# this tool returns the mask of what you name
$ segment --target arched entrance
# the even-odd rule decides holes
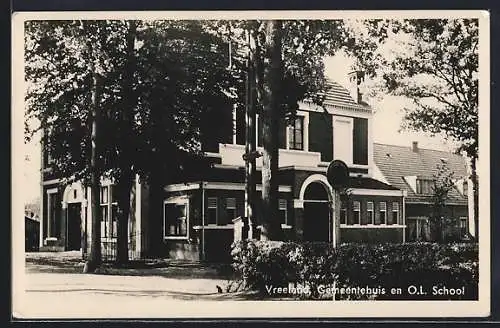
[[[331,205],[328,190],[322,182],[316,181],[308,184],[305,189],[303,196],[304,207],[303,232],[303,237],[305,241],[309,241],[328,242],[332,240],[331,236],[332,232],[331,221]]]
[[[84,205],[85,196],[83,192],[83,189],[80,183],[74,183],[67,186],[63,194],[63,201],[62,205],[65,212],[63,215],[66,215],[66,227],[65,246],[66,250],[80,250],[82,246],[83,217],[85,212]]]

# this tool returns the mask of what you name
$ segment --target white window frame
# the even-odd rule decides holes
[[[296,115],[297,116],[303,117],[303,150],[293,149],[289,148],[289,129],[291,128],[287,123],[285,131],[285,149],[281,149],[284,150],[302,152],[309,152],[309,112],[302,110],[297,110]],[[258,145],[259,134],[258,127],[258,123],[255,123],[256,135],[255,143],[259,148],[263,148]],[[256,122],[258,122],[259,118],[259,114],[256,114]]]
[[[235,217],[230,219],[230,222],[237,217],[237,207],[236,198],[234,197],[226,197],[226,202],[225,206],[226,210],[226,214],[227,214],[227,210],[234,210]],[[231,208],[228,204],[230,199],[234,201],[234,206],[231,206]],[[229,224],[231,223],[226,223],[226,225]],[[218,220],[218,215],[217,218]]]
[[[279,199],[278,202],[278,210],[280,211],[284,211],[285,215],[285,222],[281,224],[287,226],[288,224],[288,203],[286,199]],[[284,207],[281,206],[284,204]]]
[[[342,204],[340,210],[340,220],[339,224],[343,225],[347,225],[348,219],[348,212],[347,208],[345,204]],[[340,223],[342,222],[342,216],[344,219],[344,223]]]
[[[376,225],[375,224],[374,205],[374,202],[372,201],[367,201],[367,215],[371,214],[370,221],[370,222],[366,224]]]
[[[100,203],[99,209],[101,212],[101,208],[106,207],[107,209],[107,217],[105,221],[101,220],[103,219],[101,215],[100,214],[101,230],[101,239],[105,239],[107,240],[112,238],[112,237],[109,232],[110,228],[111,217],[112,213],[111,214],[112,209],[111,207],[110,188],[111,190],[110,185],[106,184],[107,185],[101,185],[100,187],[99,198],[99,205]],[[105,188],[106,192],[106,202],[102,202],[102,197],[103,193],[102,192]],[[104,232],[108,232],[103,234],[102,224],[104,223]]]
[[[387,203],[385,201],[379,202],[379,212],[381,217],[383,212],[384,214],[384,220],[383,223],[381,218],[381,224],[383,225],[387,225]],[[384,204],[384,209],[382,209],[382,204]]]
[[[399,215],[399,202],[392,202],[392,211],[391,209],[392,214],[397,213],[396,216],[396,221],[391,224],[395,225],[398,225],[399,223],[400,218]]]
[[[353,214],[356,215],[354,214],[358,213],[358,218],[357,223],[353,223],[353,225],[361,225],[361,202],[359,201],[353,201]],[[358,205],[358,209],[356,211],[356,204]]]
[[[190,206],[188,197],[173,197],[163,201],[163,236],[164,240],[188,240],[190,235]],[[166,216],[165,205],[167,204],[184,205],[186,208],[186,236],[166,236]]]
[[[218,197],[207,197],[207,213],[208,215],[208,210],[213,209],[215,209],[215,223],[206,223],[206,226],[218,226],[219,221],[218,204]],[[210,204],[210,199],[215,199],[215,207],[212,207]]]

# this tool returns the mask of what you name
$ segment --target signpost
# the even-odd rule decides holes
[[[329,165],[327,169],[327,179],[333,189],[333,223],[333,245],[337,247],[340,243],[340,189],[344,188],[348,183],[349,175],[349,171],[347,165],[343,161],[339,160],[333,160]]]

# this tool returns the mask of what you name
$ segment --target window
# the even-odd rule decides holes
[[[460,217],[459,220],[460,220],[459,222],[460,236],[463,237],[467,236],[468,234],[468,218],[466,217]]]
[[[429,179],[417,179],[416,184],[416,189],[417,194],[432,194],[433,192],[433,180]]]
[[[397,202],[393,202],[392,205],[392,216],[391,214],[390,220],[388,220],[387,224],[391,225],[392,224],[398,224],[399,220],[399,203]]]
[[[47,219],[48,217],[47,226],[46,237],[57,237],[58,233],[57,228],[57,189],[54,189],[54,191],[47,191],[47,201],[48,205],[47,212]]]
[[[468,184],[466,180],[463,183],[463,194],[464,196],[468,196]]]
[[[112,185],[110,190],[111,192],[110,199],[112,200],[111,207],[111,229],[110,236],[116,238],[117,236],[117,230],[118,210],[118,206],[116,194],[116,189],[115,185]]]
[[[367,218],[366,223],[369,224],[374,224],[374,206],[373,202],[369,201],[371,202],[367,202]]]
[[[344,203],[341,204],[340,213],[340,224],[346,224],[347,222],[347,210]]]
[[[188,207],[187,200],[182,201],[178,201],[168,202],[168,201],[164,203],[164,233],[165,237],[187,237],[188,211]]]
[[[234,220],[235,219],[237,215],[236,208],[236,199],[234,198],[227,198],[226,201],[226,210],[227,224],[232,224],[232,220]]]
[[[217,198],[215,197],[208,197],[207,202],[207,208],[206,219],[205,224],[217,224]]]
[[[287,221],[287,200],[285,199],[279,199],[279,222],[282,224],[288,224]]]
[[[380,202],[379,207],[380,205],[380,218],[381,224],[387,224],[387,215],[386,206],[386,202]]]
[[[360,224],[361,218],[361,213],[360,202],[358,201],[354,201],[353,203],[354,219],[353,225],[354,224]]]
[[[430,230],[430,226],[428,222],[428,218],[424,217],[408,217],[407,222],[407,241],[430,241],[431,235]]]
[[[304,140],[303,136],[304,128],[304,118],[300,116],[298,116],[295,120],[293,125],[289,127],[289,149],[303,150],[304,148]]]
[[[109,190],[108,186],[102,186],[100,189],[100,199],[101,231],[101,237],[104,238],[111,237],[109,223],[109,202],[108,204],[109,196]]]

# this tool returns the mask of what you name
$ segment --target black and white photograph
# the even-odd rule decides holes
[[[489,70],[489,13],[477,11],[160,12],[60,12],[18,13],[12,19],[13,96],[12,225],[13,247],[13,316],[26,319],[151,318],[466,317],[488,316],[490,311]]]

